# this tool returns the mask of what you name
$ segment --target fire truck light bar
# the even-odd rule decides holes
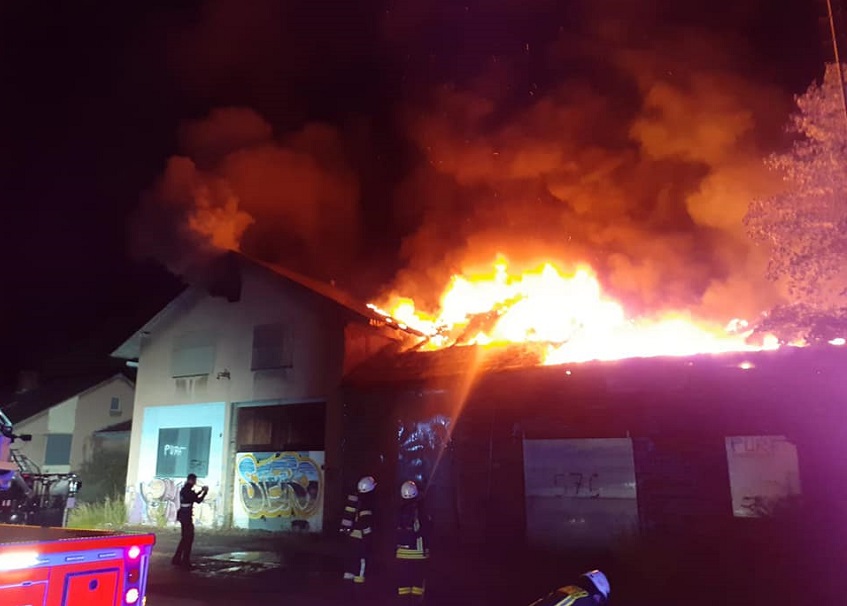
[[[127,553],[129,559],[133,560],[137,559],[140,555],[141,551],[139,547],[137,546],[134,546],[130,547]]]

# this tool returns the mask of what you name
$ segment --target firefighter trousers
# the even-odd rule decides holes
[[[368,556],[369,556],[369,546],[365,543],[366,539],[348,538],[348,552],[345,561],[344,573],[343,577],[345,581],[350,581],[356,584],[361,584],[365,582]]]
[[[425,593],[425,581],[427,560],[419,556],[410,558],[398,555],[396,559],[397,569],[397,596],[403,598],[413,598],[422,599]]]

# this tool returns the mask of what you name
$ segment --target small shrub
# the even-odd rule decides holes
[[[127,518],[126,506],[121,496],[107,497],[99,503],[81,503],[69,511],[68,527],[84,529],[107,529],[121,527],[125,525]]]
[[[78,496],[78,500],[88,504],[96,504],[101,503],[124,491],[125,487],[128,461],[128,452],[107,450],[97,446],[90,456],[80,467],[77,472],[82,483],[81,489]]]

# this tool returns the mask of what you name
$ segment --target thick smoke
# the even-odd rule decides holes
[[[166,259],[179,272],[187,251],[232,247],[321,276],[345,277],[348,286],[372,272],[368,262],[394,254],[403,268],[382,292],[409,295],[434,307],[451,274],[489,264],[500,251],[518,268],[549,260],[563,266],[586,261],[596,269],[605,287],[635,315],[677,307],[720,320],[756,314],[771,306],[780,294],[764,278],[765,254],[749,244],[741,222],[750,199],[769,195],[773,184],[762,163],[789,110],[790,96],[762,81],[741,39],[709,34],[709,23],[754,21],[765,7],[759,0],[746,0],[718,8],[710,2],[587,0],[564,5],[550,0],[457,3],[440,0],[390,0],[386,3],[351,3],[347,15],[311,4],[209,0],[195,25],[171,38],[176,75],[208,103],[230,98],[262,109],[287,135],[281,136],[252,109],[222,109],[182,129],[182,146],[144,202],[136,243]],[[336,127],[307,125],[309,111]],[[354,139],[350,123],[366,126]],[[367,229],[358,241],[360,214]],[[693,16],[705,28],[689,28]]]
[[[407,114],[408,135],[424,158],[397,196],[406,216],[420,222],[401,248],[408,265],[389,291],[433,303],[451,274],[490,263],[498,251],[506,254],[517,268],[548,259],[564,265],[588,261],[598,272],[607,289],[623,301],[632,314],[682,308],[723,322],[737,316],[753,317],[771,306],[779,294],[764,278],[765,254],[752,246],[743,232],[742,220],[749,201],[774,187],[761,161],[768,143],[763,133],[777,132],[785,114],[787,95],[729,70],[737,46],[724,53],[725,44],[701,31],[647,29],[647,36],[631,41],[628,28],[603,20],[594,32],[575,41],[568,34],[545,50],[554,61],[589,60],[595,68],[539,87],[512,68],[505,79],[500,65],[493,80],[523,86],[523,101],[480,78],[462,86],[441,86],[422,102],[412,104]]]
[[[213,111],[204,119],[186,123],[181,130],[181,154],[171,157],[162,176],[144,198],[134,225],[134,243],[137,254],[155,256],[177,274],[183,274],[208,253],[220,250],[241,250],[271,261],[285,260],[286,264],[301,270],[321,274],[339,271],[355,253],[358,231],[358,187],[356,177],[346,162],[338,134],[330,126],[311,124],[283,138],[275,139],[270,125],[251,109],[228,108]]]

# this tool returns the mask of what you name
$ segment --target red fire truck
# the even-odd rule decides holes
[[[155,539],[155,534],[134,534],[15,525],[0,525],[0,604],[6,606],[142,606],[146,603],[145,592],[150,558]]]
[[[29,441],[31,436],[15,434],[8,418],[0,410],[0,523],[0,548],[0,606],[143,606],[150,558],[155,539],[155,534],[132,534],[64,528],[68,508],[72,507],[79,485],[76,475],[42,474],[10,447],[16,440]]]

